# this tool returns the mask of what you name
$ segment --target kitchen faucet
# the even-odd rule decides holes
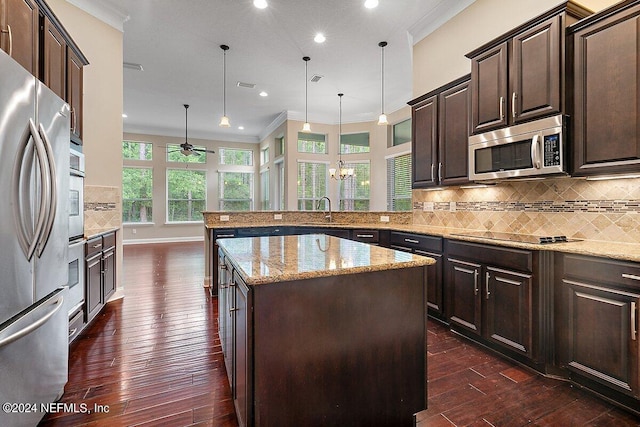
[[[316,209],[317,211],[320,207],[321,201],[324,199],[326,199],[328,204],[328,213],[327,215],[327,210],[324,211],[325,215],[325,218],[329,220],[327,221],[330,222],[332,221],[331,210],[331,203],[330,199],[326,196],[323,197],[319,199],[317,204]]]

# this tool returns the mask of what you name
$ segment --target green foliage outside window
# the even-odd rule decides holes
[[[323,163],[298,162],[298,177],[297,182],[298,210],[315,210],[319,199],[327,195],[327,165]]]
[[[198,221],[203,220],[202,211],[206,210],[206,171],[168,169],[167,174],[168,193],[167,198],[167,222]]]
[[[326,154],[327,152],[326,135],[322,134],[318,134],[302,132],[298,132],[298,152],[311,153],[315,153]]]
[[[253,150],[223,148],[218,151],[220,151],[220,164],[223,165],[251,166],[253,165]]]
[[[219,177],[219,192],[220,210],[225,211],[247,211],[252,209],[253,177],[253,173],[237,172],[220,172]]]
[[[370,152],[369,133],[367,132],[361,132],[363,133],[343,134],[340,137],[340,150],[341,154],[367,153]]]
[[[152,169],[148,168],[123,168],[122,185],[122,197],[123,201],[122,220],[126,223],[152,222],[152,189],[153,185],[152,174]]]
[[[341,181],[340,184],[340,210],[345,211],[369,211],[370,203],[370,164],[368,163],[361,163],[345,164],[346,168],[354,168],[354,176]]]
[[[122,146],[122,153],[123,159],[138,160],[152,160],[152,144],[147,142],[123,141]]]

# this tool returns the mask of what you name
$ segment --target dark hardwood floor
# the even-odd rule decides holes
[[[70,347],[69,381],[61,403],[85,405],[92,410],[96,404],[108,407],[109,412],[85,414],[62,410],[45,418],[41,426],[237,426],[217,332],[217,304],[202,287],[204,264],[202,243],[124,246],[123,274],[126,298],[108,304],[100,315]],[[494,355],[451,333],[435,322],[428,322],[428,341],[429,409],[418,414],[419,426],[572,426],[638,426],[640,420],[564,382],[544,378]]]

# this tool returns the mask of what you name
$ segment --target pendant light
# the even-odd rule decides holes
[[[387,41],[381,41],[378,45],[381,49],[381,64],[382,74],[381,72],[382,77],[381,82],[382,80],[381,87],[381,113],[378,120],[378,125],[388,125],[387,117],[384,111],[384,49],[387,45]]]
[[[223,115],[218,126],[223,127],[230,127],[230,123],[229,119],[226,114],[226,51],[229,50],[229,46],[225,45],[220,45],[220,47],[223,51]]]
[[[302,58],[304,62],[305,60],[305,122],[302,129],[302,132],[310,132],[311,130],[308,120],[308,73],[307,75],[308,69],[308,62],[311,58],[307,56],[305,56]]]
[[[345,165],[341,158],[341,134],[342,136],[341,127],[342,105],[342,99],[343,93],[339,93],[339,122],[338,143],[338,147],[339,159],[337,164],[337,168],[329,168],[330,178],[343,180],[350,177],[354,177],[354,169],[345,167]]]

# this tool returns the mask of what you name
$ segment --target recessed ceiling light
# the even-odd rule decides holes
[[[123,113],[122,116],[122,118],[126,118],[129,116],[127,114]]]
[[[374,8],[378,6],[379,2],[378,0],[365,0],[364,5],[365,7],[370,9]]]
[[[321,33],[317,33],[314,38],[314,41],[317,43],[322,43],[326,41],[326,37]]]
[[[253,3],[256,8],[263,9],[269,6],[266,0],[254,0]]]
[[[244,126],[238,126],[239,131],[240,130],[244,130]]]
[[[268,93],[264,91],[262,91],[258,94],[262,97],[267,97],[268,95]]]

